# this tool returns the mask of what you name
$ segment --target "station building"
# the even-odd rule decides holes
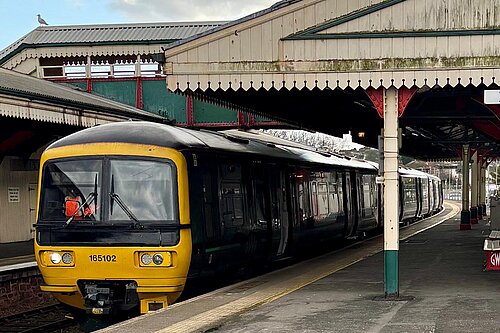
[[[464,221],[468,220],[470,207],[476,210],[484,204],[484,195],[477,191],[479,181],[484,181],[484,166],[498,155],[498,124],[499,106],[486,103],[483,99],[484,90],[498,89],[499,59],[498,39],[500,35],[497,3],[486,0],[476,1],[450,0],[437,4],[433,1],[399,0],[350,2],[337,0],[291,0],[279,2],[264,10],[232,22],[121,25],[58,27],[39,27],[0,53],[0,66],[43,78],[72,84],[83,90],[108,97],[163,116],[181,126],[222,126],[262,125],[255,115],[269,116],[337,136],[350,131],[357,134],[357,142],[374,147],[383,134],[385,147],[425,160],[462,160],[467,168],[474,160],[471,203],[463,194]],[[388,110],[392,113],[391,133],[382,133]],[[229,106],[251,112],[243,114],[229,110]],[[394,155],[391,161],[391,172],[396,171]]]
[[[30,240],[33,236],[31,227],[35,221],[39,162],[41,153],[46,146],[57,139],[81,129],[106,123],[118,121],[138,120],[163,121],[161,116],[101,97],[82,92],[71,86],[65,86],[6,69],[0,68],[0,243],[5,243]]]
[[[136,119],[156,121],[178,119],[181,124],[186,122],[186,98],[167,91],[160,63],[165,45],[218,26],[225,22],[198,22],[186,23],[169,23],[77,26],[40,26],[19,39],[0,52],[0,243],[6,243],[30,240],[33,236],[32,225],[35,221],[39,158],[45,147],[56,139],[84,128],[115,121],[124,121]],[[227,114],[238,121],[234,111],[226,110]]]
[[[159,114],[180,126],[214,128],[231,128],[237,126],[273,126],[277,124],[268,118],[246,114],[233,105],[216,105],[204,99],[172,93],[166,89],[165,77],[163,73],[164,51],[168,45],[216,28],[228,22],[217,21],[213,22],[178,22],[57,26],[39,26],[0,52],[0,66],[9,69],[55,82],[71,84],[87,92],[103,96],[145,110]]]

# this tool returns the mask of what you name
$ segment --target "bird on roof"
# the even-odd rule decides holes
[[[40,23],[40,26],[44,25],[48,25],[48,23],[42,18],[40,14],[37,14],[39,25]]]

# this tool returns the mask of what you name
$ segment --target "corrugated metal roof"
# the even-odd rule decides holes
[[[155,42],[162,43],[177,41],[215,28],[226,23],[225,21],[206,21],[202,22],[176,22],[154,23],[116,24],[88,25],[50,26],[42,26],[38,27],[15,42],[8,46],[0,52],[0,61],[23,45],[65,44],[80,43],[88,44],[112,42],[134,43],[140,42],[149,43]]]
[[[78,90],[69,86],[59,84],[2,68],[0,68],[0,93],[8,95],[20,95],[29,98],[34,101],[49,102],[63,106],[75,107],[79,107],[111,114],[119,114],[123,116],[146,120],[156,121],[160,121],[165,118],[158,115],[121,103]]]
[[[281,0],[267,8],[254,13],[248,15],[237,20],[227,22],[211,29],[206,31],[201,32],[198,34],[183,38],[172,43],[168,45],[167,49],[169,49],[188,42],[193,40],[210,34],[236,25],[262,16],[280,9],[291,5],[302,0]]]

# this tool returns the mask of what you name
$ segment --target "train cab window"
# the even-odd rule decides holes
[[[39,217],[41,221],[52,221],[56,222],[67,221],[101,221],[101,206],[100,201],[101,195],[102,161],[90,159],[75,159],[73,160],[48,162],[43,170]]]
[[[143,222],[152,221],[168,221],[173,222],[177,220],[177,200],[175,188],[175,172],[174,168],[170,163],[161,161],[133,160],[110,160],[110,172],[109,219],[112,221],[128,221],[135,220]]]

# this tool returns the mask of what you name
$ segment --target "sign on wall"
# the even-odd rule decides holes
[[[20,188],[18,187],[8,187],[8,202],[11,203],[15,203],[20,202]]]
[[[500,104],[500,90],[485,90],[484,93],[484,104]]]

